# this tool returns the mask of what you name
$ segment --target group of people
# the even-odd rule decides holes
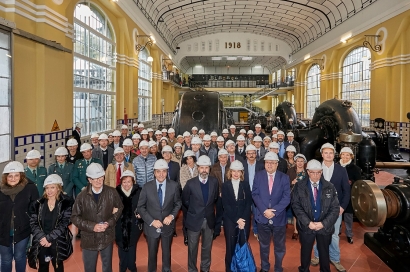
[[[215,132],[208,134],[196,128],[177,136],[173,128],[160,130],[145,129],[143,124],[135,124],[131,133],[125,125],[111,134],[91,134],[91,143],[80,144],[81,124],[77,124],[72,137],[65,146],[55,150],[56,163],[49,166],[48,170],[40,166],[41,156],[39,151],[31,150],[26,154],[27,168],[15,160],[5,167],[0,188],[0,207],[4,212],[0,225],[1,271],[11,272],[13,259],[16,272],[25,271],[27,259],[30,267],[47,272],[51,263],[55,271],[64,271],[63,263],[72,253],[72,234],[68,227],[71,223],[78,228],[77,237],[81,239],[82,254],[85,271],[96,271],[98,254],[101,258],[103,271],[111,271],[114,240],[118,248],[120,271],[137,271],[136,246],[143,232],[146,239],[148,250],[148,271],[156,271],[159,242],[162,249],[162,271],[171,271],[171,244],[176,233],[175,224],[181,209],[184,243],[188,248],[188,271],[198,271],[197,264],[198,247],[201,239],[200,271],[210,271],[212,242],[223,232],[226,244],[225,271],[230,271],[236,243],[246,243],[251,230],[259,243],[261,272],[270,270],[269,254],[272,240],[274,245],[274,271],[283,271],[282,262],[286,252],[286,226],[293,221],[295,226],[292,238],[301,242],[301,264],[298,271],[309,271],[309,265],[320,265],[322,271],[330,271],[330,262],[340,271],[345,271],[340,262],[339,233],[343,213],[348,242],[353,243],[352,233],[353,213],[350,201],[351,184],[360,178],[360,169],[352,163],[353,153],[347,146],[340,150],[341,161],[335,164],[335,147],[328,142],[321,147],[322,163],[316,160],[307,161],[290,130],[286,134],[274,127],[268,137],[257,124],[254,131],[238,131],[234,125],[222,131],[222,137]],[[312,248],[315,256],[311,260]]]

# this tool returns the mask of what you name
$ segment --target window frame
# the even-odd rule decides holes
[[[152,90],[152,63],[148,62],[147,59],[150,55],[149,51],[145,47],[145,49],[139,52],[138,57],[139,62],[138,75],[138,121],[143,122],[152,121],[152,95],[153,97]],[[142,89],[142,83],[147,84],[147,88]],[[141,95],[145,92],[148,95]],[[148,69],[145,71],[146,68],[150,68]],[[145,69],[142,68],[145,67]]]
[[[321,73],[320,66],[316,63],[315,63],[308,69],[306,79],[306,118],[312,119],[314,115],[315,111],[315,108],[320,105],[320,87]],[[315,84],[313,83],[317,83],[315,88],[310,88],[310,83]],[[317,69],[316,73],[314,74],[310,74],[313,69]],[[312,90],[318,90],[317,93],[310,93],[310,91],[314,91]],[[313,81],[309,80],[315,77],[317,78]],[[316,98],[315,100],[308,98]],[[312,105],[313,107],[313,112],[312,109]]]

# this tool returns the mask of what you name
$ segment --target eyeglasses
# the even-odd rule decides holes
[[[316,175],[321,175],[322,173],[322,171],[312,172],[314,171],[309,171],[308,170],[309,174]]]
[[[265,164],[274,165],[278,164],[278,162],[274,161],[265,161]]]

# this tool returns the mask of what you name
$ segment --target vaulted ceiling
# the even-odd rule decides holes
[[[292,54],[303,48],[373,3],[378,0],[254,0],[242,1],[220,0],[168,0],[164,1],[154,0],[133,0],[140,10],[170,47],[173,51],[181,42],[204,35],[225,32],[252,33],[276,38],[285,41],[292,49]]]

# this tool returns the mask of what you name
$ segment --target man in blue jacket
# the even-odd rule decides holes
[[[273,152],[268,152],[265,156],[265,170],[260,171],[255,174],[252,191],[252,197],[256,207],[254,214],[256,218],[259,236],[261,263],[261,272],[270,271],[269,257],[270,251],[270,242],[273,236],[275,262],[274,272],[283,272],[282,262],[286,251],[285,243],[286,233],[286,208],[290,202],[290,185],[289,176],[276,170],[277,170],[279,160],[277,154]]]
[[[344,267],[340,264],[339,232],[342,219],[342,215],[344,210],[347,206],[349,202],[350,196],[350,187],[347,172],[345,168],[338,164],[334,164],[334,157],[335,149],[333,145],[329,143],[324,143],[320,150],[323,159],[322,166],[323,172],[323,176],[324,180],[328,181],[333,184],[336,189],[340,206],[338,218],[334,226],[335,228],[329,248],[330,261],[335,267],[337,271],[342,272],[346,271]],[[315,266],[319,264],[319,255],[316,244],[314,247],[314,257],[311,261],[311,265]]]

